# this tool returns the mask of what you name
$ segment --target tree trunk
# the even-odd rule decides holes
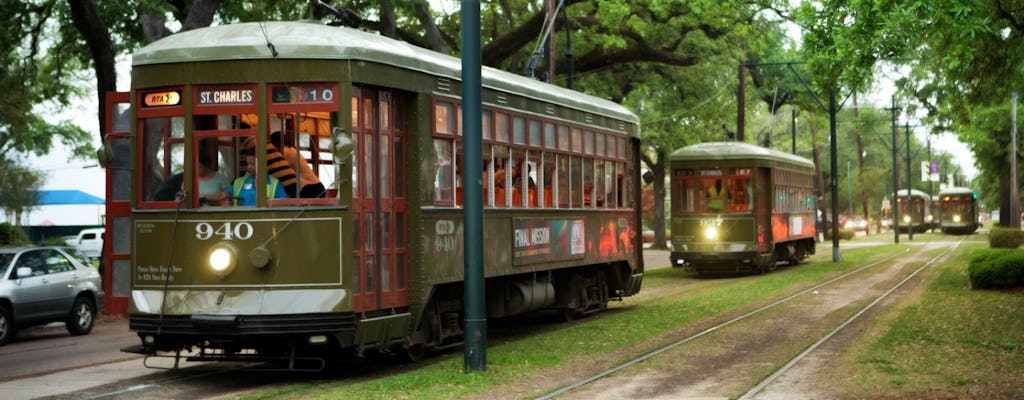
[[[107,110],[105,105],[106,93],[116,89],[115,54],[108,27],[100,17],[98,9],[94,0],[83,1],[69,0],[72,19],[75,27],[85,39],[93,60],[96,77],[97,86],[99,130],[98,134],[102,141],[104,132],[107,132],[106,119]]]
[[[443,54],[450,54],[442,38],[442,34],[435,23],[428,2],[421,0],[414,4],[417,18],[425,30],[425,35],[429,43],[430,49]]]

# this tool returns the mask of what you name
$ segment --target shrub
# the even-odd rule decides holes
[[[27,234],[19,227],[3,221],[0,225],[0,245],[23,244],[29,242]]]
[[[1005,288],[1024,286],[1024,251],[1004,249],[986,249],[974,253],[969,262],[967,270],[971,286],[976,289]]]
[[[992,228],[989,233],[990,245],[993,248],[1008,248],[1012,249],[1024,244],[1024,231],[1012,228],[998,228]]]

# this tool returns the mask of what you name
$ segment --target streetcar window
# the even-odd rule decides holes
[[[513,118],[512,132],[513,134],[513,143],[519,145],[526,144],[526,120],[522,117],[517,116]]]
[[[571,128],[571,148],[573,152],[578,153],[583,153],[583,138],[582,131],[578,128]]]
[[[453,205],[453,199],[454,177],[453,152],[453,141],[445,139],[434,139],[434,146],[435,159],[434,164],[434,193],[435,203],[441,205]]]
[[[542,188],[539,194],[541,197],[539,201],[544,207],[551,207],[555,204],[554,199],[554,190],[556,178],[555,172],[556,158],[555,154],[551,152],[545,152],[542,157],[542,165],[538,179],[538,186]]]
[[[574,208],[581,207],[583,204],[583,180],[582,182],[583,171],[582,158],[578,156],[571,156],[569,164],[569,187],[570,196],[569,207]]]
[[[496,135],[495,140],[502,142],[509,142],[509,118],[507,114],[500,112],[495,112],[495,131]]]
[[[149,201],[175,201],[176,194],[182,190],[184,167],[184,117],[160,117],[144,119],[141,124],[143,145],[142,164],[143,169],[141,186],[142,190],[142,199]]]
[[[558,149],[564,151],[570,150],[570,137],[569,130],[568,126],[562,125],[558,125]]]
[[[493,189],[493,205],[499,207],[503,207],[509,204],[508,199],[509,193],[506,192],[506,181],[510,180],[511,172],[508,167],[509,163],[509,150],[508,146],[498,145],[492,146],[492,157],[491,161],[492,169],[488,183]]]
[[[455,134],[455,121],[454,104],[447,102],[439,101],[435,103],[435,132],[445,134]]]
[[[570,181],[569,156],[563,154],[559,154],[556,161],[557,165],[556,182],[556,189],[554,194],[555,202],[559,208],[566,208],[570,207]]]
[[[482,110],[482,134],[483,140],[493,140],[494,138],[493,120],[491,111],[487,110]]]

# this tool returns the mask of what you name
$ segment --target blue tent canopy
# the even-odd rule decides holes
[[[79,190],[40,190],[39,206],[52,205],[101,205],[105,204],[105,200]]]

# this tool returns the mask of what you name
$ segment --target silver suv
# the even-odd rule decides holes
[[[0,345],[7,343],[19,329],[31,326],[63,321],[71,335],[85,335],[92,330],[98,312],[104,308],[104,294],[100,275],[87,256],[72,248],[46,246],[42,247],[22,247],[0,248]]]

